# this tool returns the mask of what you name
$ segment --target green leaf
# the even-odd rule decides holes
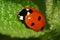
[[[60,20],[60,0],[36,0],[38,1],[34,0],[0,0],[0,33],[3,35],[7,35],[11,37],[25,38],[29,38],[32,37],[33,38],[37,38],[43,40],[51,40],[60,39],[58,38],[60,34],[59,35],[60,31],[60,22],[59,24]],[[35,8],[43,13],[45,17],[46,21],[46,25],[43,31],[37,32],[33,31],[33,30],[26,28],[26,27],[22,22],[18,20],[17,16],[20,11],[24,8],[27,8],[25,7],[30,7]],[[53,36],[52,37],[52,35],[53,35]]]
[[[29,6],[27,2],[29,1],[25,0],[27,1],[23,0],[25,1],[21,0],[14,0],[16,1],[12,0],[0,0],[0,33],[6,35],[8,35],[12,37],[16,37],[25,38],[23,37],[28,38],[34,36],[34,37],[38,37],[40,34],[40,32],[34,32],[33,30],[26,28],[26,26],[22,23],[20,23],[22,22],[18,20],[17,16],[19,11],[20,11],[24,8],[27,7],[31,7],[31,6],[37,9],[37,6],[31,1],[29,2],[30,6]],[[41,34],[42,34],[42,33],[41,32]]]

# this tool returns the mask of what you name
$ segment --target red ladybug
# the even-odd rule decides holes
[[[20,12],[19,12],[18,16],[19,20],[20,20],[28,26],[26,27],[28,27],[35,31],[39,31],[43,28],[44,28],[45,23],[45,19],[41,12],[40,12],[37,10],[33,8],[25,8]]]

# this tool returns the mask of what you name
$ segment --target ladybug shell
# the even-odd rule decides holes
[[[42,13],[35,9],[31,8],[25,8],[27,9],[31,9],[33,11],[29,14],[31,15],[26,15],[25,20],[25,22],[27,26],[35,31],[39,31],[43,28],[45,24],[45,20],[43,15],[42,14]]]

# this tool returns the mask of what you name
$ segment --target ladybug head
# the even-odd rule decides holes
[[[30,9],[23,9],[20,13],[19,11],[18,18],[19,20],[24,21],[27,14],[28,15],[32,13],[32,10]]]

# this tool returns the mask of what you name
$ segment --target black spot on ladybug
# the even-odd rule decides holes
[[[40,21],[41,17],[39,15],[38,17],[38,21]]]
[[[32,23],[31,26],[34,26],[34,23]]]
[[[33,11],[30,9],[28,12],[32,13]]]

